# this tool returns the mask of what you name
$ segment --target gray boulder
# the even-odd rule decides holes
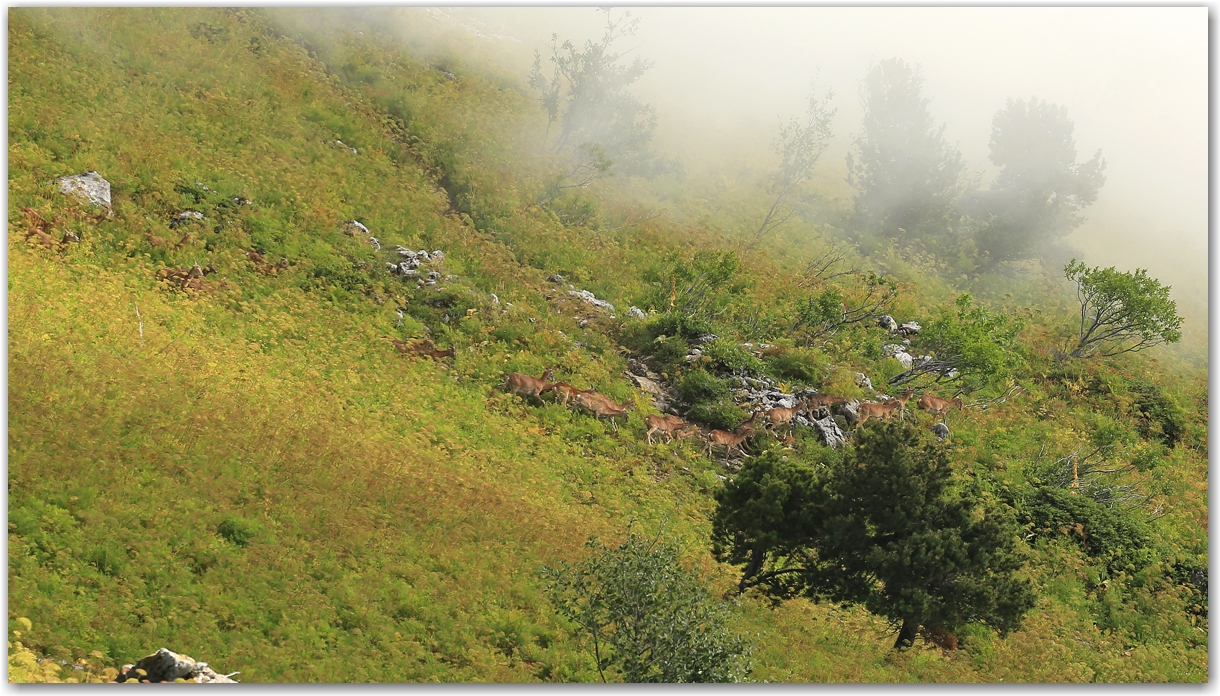
[[[843,416],[849,424],[853,424],[857,422],[859,418],[859,413],[858,411],[860,402],[857,400],[852,400],[837,405],[834,412],[838,415]]]
[[[102,177],[95,171],[90,171],[83,174],[63,177],[56,180],[62,193],[75,197],[85,202],[103,207],[109,212],[111,208],[111,187],[109,182]]]
[[[610,303],[599,299],[590,292],[586,290],[570,290],[569,295],[574,296],[595,307],[613,312],[615,307]]]
[[[880,327],[892,332],[898,329],[898,325],[892,316],[884,315],[878,319],[878,324]]]
[[[945,439],[951,434],[946,424],[942,422],[934,424],[931,429],[938,437],[941,441]]]
[[[634,318],[641,319],[647,318],[646,317],[645,313],[636,306],[631,306],[628,311],[628,315]]]
[[[873,389],[873,386],[870,379],[863,373],[856,373],[855,377],[855,381],[856,385],[864,388]]]
[[[822,442],[827,446],[836,449],[842,446],[846,439],[838,425],[830,416],[823,419],[816,419],[811,422],[811,426]]]
[[[921,325],[917,322],[911,321],[912,322],[907,322],[898,327],[898,331],[904,335],[917,335],[922,329]]]

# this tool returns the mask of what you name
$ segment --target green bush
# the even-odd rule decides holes
[[[794,348],[783,350],[775,354],[764,357],[763,362],[767,370],[772,376],[786,380],[793,380],[816,387],[821,386],[828,374],[831,366],[831,361],[826,355],[808,349]]]
[[[727,380],[718,378],[702,369],[693,369],[684,372],[678,382],[678,389],[680,397],[688,403],[726,398],[729,396],[729,385]]]
[[[694,340],[702,336],[713,333],[711,323],[700,317],[690,316],[675,312],[668,312],[649,321],[646,326],[651,339],[661,336],[679,336],[688,341]]]
[[[678,545],[670,541],[648,540],[632,533],[620,547],[610,549],[592,538],[587,545],[593,555],[581,563],[542,569],[551,596],[560,613],[571,620],[590,649],[603,682],[615,676],[628,683],[711,683],[744,681],[751,669],[748,659],[749,645],[731,630],[732,615],[727,604],[710,597],[702,578],[680,566]]]
[[[702,346],[702,355],[710,359],[710,365],[713,370],[738,374],[761,374],[765,370],[762,362],[745,348],[727,339],[717,339]]]
[[[248,546],[250,542],[265,531],[261,525],[257,522],[239,517],[228,517],[218,525],[217,534],[230,543],[243,547]]]
[[[1033,533],[1046,538],[1067,537],[1080,546],[1085,553],[1112,573],[1124,572],[1133,573],[1143,569],[1156,560],[1157,554],[1151,543],[1151,531],[1130,512],[1108,507],[1082,495],[1072,495],[1069,490],[1041,485],[1020,495],[1013,501],[1021,522]]]
[[[713,428],[730,431],[738,424],[747,418],[746,412],[727,398],[699,401],[694,404],[686,416],[690,420]]]

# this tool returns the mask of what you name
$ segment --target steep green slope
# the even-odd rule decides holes
[[[697,251],[736,246],[735,239],[670,215],[633,225],[629,183],[587,194],[605,222],[573,225],[533,201],[552,164],[516,139],[540,123],[521,89],[455,60],[441,65],[384,37],[275,30],[260,12],[210,9],[88,10],[10,10],[9,405],[10,629],[41,655],[73,660],[99,649],[115,666],[166,644],[251,681],[496,681],[597,679],[590,659],[546,600],[537,568],[581,555],[588,534],[620,539],[631,521],[676,535],[717,593],[736,583],[736,569],[716,565],[706,551],[713,490],[730,470],[697,454],[698,443],[647,446],[639,415],[656,411],[623,377],[626,349],[655,334],[647,322],[623,321],[560,302],[565,289],[544,280],[554,272],[618,305],[655,303],[662,275]],[[795,600],[777,606],[748,594],[738,607],[739,627],[753,642],[756,680],[1200,680],[1206,678],[1206,622],[1184,612],[1186,590],[1159,579],[1178,558],[1206,558],[1206,409],[1198,376],[1173,382],[1153,360],[1063,367],[1046,352],[1065,308],[1049,306],[1022,334],[1021,398],[953,419],[955,459],[965,474],[1019,487],[1042,449],[1058,457],[1087,442],[1090,429],[1112,421],[1124,428],[1124,457],[1153,456],[1157,465],[1130,478],[1171,504],[1153,527],[1161,558],[1138,579],[1105,574],[1067,532],[1031,536],[1029,573],[1042,597],[1022,630],[1002,640],[984,630],[962,637],[963,650],[946,654],[929,645],[895,656],[890,628],[861,610]],[[718,332],[740,340],[767,339],[798,302],[801,266],[825,247],[814,238],[779,254],[747,255]],[[537,374],[550,365],[563,380],[635,402],[639,409],[619,430],[557,406],[525,404],[497,386],[509,370]],[[896,372],[879,354],[880,329],[857,327],[807,355],[819,370],[811,386],[861,394],[850,376]],[[887,259],[853,259],[885,269],[901,280],[895,316],[928,317],[955,289],[897,253]],[[444,249],[441,281],[419,289],[384,271],[386,256],[343,230],[352,218],[368,226],[384,247]],[[59,194],[53,177],[99,170],[113,185],[114,213],[108,218]],[[27,207],[84,240],[58,253],[25,241]],[[218,268],[203,293],[157,281],[157,270],[196,263]],[[457,350],[453,360],[406,359],[386,339],[428,337]],[[251,248],[288,268],[264,273],[246,257]],[[176,250],[152,244],[190,230],[193,240]],[[183,210],[202,210],[208,220],[170,227]],[[1167,426],[1181,430],[1164,450],[1150,448]],[[803,438],[810,460],[825,451]]]

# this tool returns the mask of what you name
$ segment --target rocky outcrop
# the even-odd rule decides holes
[[[614,306],[610,303],[596,298],[594,294],[586,290],[569,290],[569,295],[576,297],[593,306],[610,312],[614,312]]]
[[[942,422],[943,423],[937,423],[931,427],[932,432],[936,434],[941,441],[949,437],[950,432],[946,424]]]
[[[840,447],[846,442],[846,438],[836,422],[831,417],[827,417],[810,421],[810,425],[819,438],[825,445],[835,449]]]
[[[892,332],[898,330],[898,325],[892,316],[884,315],[878,318],[878,325],[888,331]]]
[[[855,378],[855,384],[858,386],[869,389],[874,389],[870,379],[863,373],[856,373]]]
[[[83,174],[63,177],[56,180],[62,193],[69,195],[88,203],[103,207],[109,212],[111,208],[111,187],[109,182],[102,177],[95,171],[90,171]]]
[[[206,662],[198,662],[189,656],[175,653],[165,648],[143,658],[133,665],[129,664],[122,667],[115,681],[122,682],[135,681],[149,683],[172,682],[217,683],[238,683],[232,678],[238,671],[224,676],[211,669]]]

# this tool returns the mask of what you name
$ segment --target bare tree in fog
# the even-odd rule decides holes
[[[781,163],[770,184],[769,192],[775,195],[775,199],[754,235],[755,242],[793,216],[794,210],[789,199],[800,186],[812,177],[814,167],[829,145],[832,133],[829,125],[837,110],[827,108],[834,95],[833,91],[827,91],[825,96],[818,97],[818,91],[815,86],[811,91],[804,121],[796,118],[781,126],[775,145],[776,152],[781,156]]]
[[[931,100],[922,96],[923,80],[917,67],[892,57],[872,66],[863,81],[859,94],[864,110],[863,131],[855,140],[856,152],[847,155],[848,183],[858,192],[855,202],[857,219],[866,234],[895,238],[904,232],[910,237],[926,239],[942,236],[955,220],[954,207],[964,169],[960,152],[945,141],[943,124],[937,128],[928,107]]]
[[[996,114],[993,121],[990,160],[1001,169],[990,190],[972,193],[963,198],[962,212],[979,221],[974,237],[979,257],[975,275],[986,272],[1004,263],[1035,257],[1049,245],[1061,240],[1085,220],[1078,212],[1094,202],[1105,179],[1103,174],[1106,164],[1099,149],[1089,161],[1077,164],[1073,122],[1068,118],[1066,108],[1032,98],[1027,101],[1010,99],[1005,108]]]

